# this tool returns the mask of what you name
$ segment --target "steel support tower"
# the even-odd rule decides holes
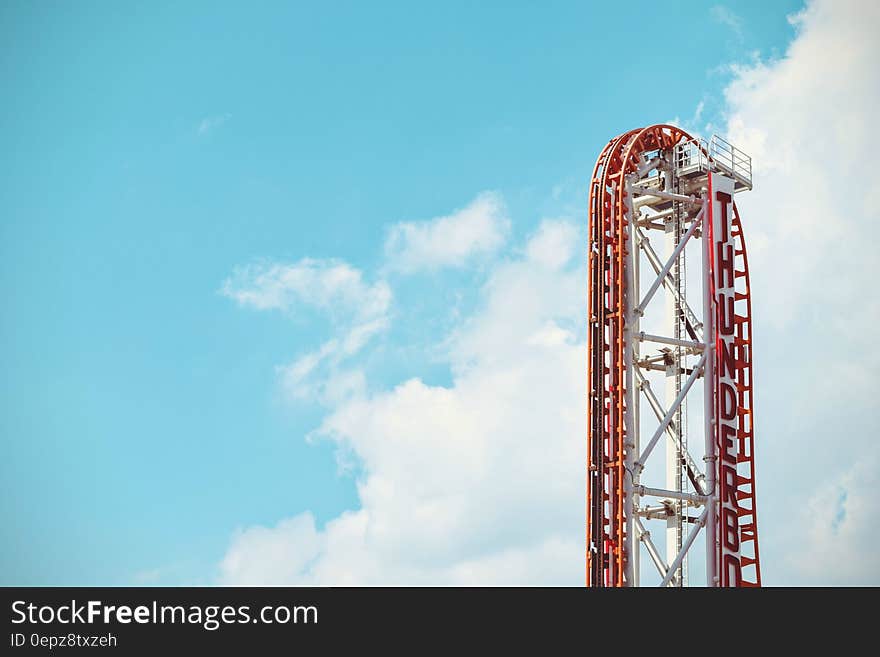
[[[719,137],[698,140],[675,126],[657,125],[621,134],[606,145],[596,163],[589,191],[588,380],[586,584],[592,587],[654,585],[761,586],[755,499],[751,308],[747,254],[734,194],[752,187],[751,158]]]

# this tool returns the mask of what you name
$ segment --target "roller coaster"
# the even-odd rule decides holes
[[[607,143],[596,162],[589,188],[588,373],[586,524],[586,583],[588,587],[659,586],[747,587],[761,585],[755,490],[751,293],[743,227],[733,196],[752,187],[751,158],[718,136],[703,141],[672,125],[656,125],[623,133]]]

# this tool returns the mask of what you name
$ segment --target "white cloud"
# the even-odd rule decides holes
[[[379,394],[350,398],[336,405],[317,433],[358,456],[363,474],[358,482],[360,508],[332,520],[316,534],[309,516],[296,516],[278,529],[254,527],[234,538],[223,566],[223,581],[230,583],[532,583],[580,584],[582,576],[584,476],[584,413],[583,338],[565,327],[578,325],[583,313],[583,270],[562,267],[582,236],[570,223],[546,222],[527,244],[524,257],[495,266],[485,287],[483,308],[451,338],[448,357],[456,375],[450,387],[431,386],[415,378]],[[265,554],[287,544],[293,556],[279,558],[277,567],[267,571]],[[300,533],[308,555],[298,546]]]
[[[390,228],[385,247],[389,268],[406,273],[422,270],[434,270],[444,267],[455,267],[465,265],[476,256],[492,254],[503,245],[509,232],[510,224],[500,195],[490,192],[484,192],[468,205],[450,215],[420,222],[401,222]]]
[[[233,117],[230,113],[225,113],[225,114],[206,117],[201,120],[197,128],[197,134],[200,136],[205,136],[216,130]]]
[[[362,395],[366,389],[366,378],[364,372],[358,369],[348,370],[339,367],[340,358],[332,358],[337,341],[331,340],[326,343],[316,352],[309,353],[288,364],[277,367],[283,391],[291,399],[321,402],[325,404],[332,404],[348,398]]]
[[[221,290],[223,294],[232,298],[242,305],[262,310],[289,310],[300,303],[316,307],[328,311],[352,313],[364,318],[381,316],[387,312],[391,299],[391,293],[387,284],[381,281],[371,285],[366,283],[361,271],[343,262],[335,260],[320,260],[305,258],[294,264],[264,263],[236,268],[231,276],[223,284]]]
[[[795,509],[829,509],[836,499],[835,488],[862,459],[877,462],[880,447],[873,438],[880,360],[871,331],[880,324],[880,302],[872,283],[880,264],[872,236],[880,220],[872,164],[875,157],[873,127],[880,102],[880,40],[880,4],[847,0],[820,0],[791,19],[798,33],[782,59],[734,68],[735,78],[726,91],[729,140],[753,156],[755,189],[738,197],[749,250],[755,320],[759,514],[764,550],[765,576],[770,583],[827,583],[858,580],[842,563],[828,561],[830,536],[839,541],[838,555],[865,566],[861,571],[862,581],[880,582],[867,533],[880,542],[880,511],[870,505],[850,515],[844,528],[834,531],[831,514],[823,511],[806,520]],[[850,493],[847,505],[857,505],[858,493]],[[791,562],[818,566],[791,568]]]
[[[283,388],[293,398],[318,400],[331,403],[340,398],[361,393],[363,389],[363,374],[356,370],[340,370],[340,364],[361,350],[369,340],[389,327],[389,312],[393,294],[385,280],[370,284],[365,281],[362,272],[346,263],[334,260],[303,259],[293,264],[265,263],[236,268],[233,273],[221,286],[221,293],[237,301],[240,305],[257,309],[293,312],[304,306],[316,308],[329,315],[334,320],[336,336],[326,341],[316,350],[305,354],[288,364],[278,368]]]
[[[877,549],[880,531],[877,526],[876,492],[880,486],[880,458],[875,454],[855,464],[841,476],[821,486],[799,510],[796,516],[798,531],[804,531],[810,549],[794,551],[792,563],[793,575],[802,581],[836,585],[855,585],[880,582],[880,554]]]
[[[542,264],[553,269],[558,269],[568,264],[572,257],[577,244],[578,230],[571,222],[563,220],[545,220],[541,224],[536,234],[529,242],[527,246],[527,253],[529,260]]]
[[[254,527],[236,533],[231,547],[226,554],[220,566],[222,583],[233,583],[246,581],[256,585],[282,584],[288,577],[297,573],[318,555],[322,547],[323,539],[316,530],[312,514],[305,513],[293,518],[282,520],[274,528]]]

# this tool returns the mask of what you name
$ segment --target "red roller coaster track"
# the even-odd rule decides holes
[[[696,144],[708,164],[708,183],[691,203],[708,217],[701,222],[709,230],[696,230],[700,215],[688,218],[694,224],[685,239],[695,234],[714,245],[710,212],[712,175],[727,175],[706,147],[678,127],[657,125],[624,133],[607,143],[595,164],[589,191],[588,368],[587,492],[586,525],[587,529],[586,584],[595,587],[638,585],[638,576],[633,574],[634,555],[647,540],[639,517],[651,517],[638,508],[640,485],[637,475],[645,465],[639,455],[639,440],[631,416],[641,389],[633,375],[634,359],[632,348],[640,309],[638,282],[632,290],[633,258],[639,259],[638,212],[633,210],[634,191],[649,169],[657,172],[674,159],[682,144]],[[714,247],[705,249],[710,255],[703,271],[703,286],[707,286],[711,319],[697,326],[683,318],[685,342],[704,348],[704,359],[691,369],[711,381],[714,402],[705,406],[713,417],[704,461],[711,490],[704,484],[687,498],[706,509],[699,518],[683,518],[695,535],[705,526],[708,586],[760,586],[755,496],[751,304],[747,255],[741,221],[731,194],[732,220],[729,233],[733,246],[736,290],[727,302],[718,304],[713,278],[716,259]],[[720,393],[712,354],[726,364],[736,389],[735,445],[727,451],[719,438]],[[722,327],[725,323],[735,327],[726,348],[718,329],[698,340],[700,327]],[[654,558],[665,583],[675,582],[676,565],[668,554],[668,564]],[[670,204],[684,208],[686,193],[665,192]],[[729,317],[728,303],[733,304],[733,317]],[[724,468],[730,454],[735,462]],[[660,273],[664,285],[669,274]]]

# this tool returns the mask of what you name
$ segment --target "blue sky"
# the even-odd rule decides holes
[[[0,580],[4,584],[212,583],[240,528],[267,527],[309,511],[318,527],[363,503],[357,484],[365,457],[355,446],[350,470],[340,473],[338,445],[314,434],[338,409],[332,400],[287,394],[279,381],[281,369],[357,323],[358,309],[283,302],[260,313],[228,292],[236,276],[310,258],[319,273],[345,262],[365,294],[387,281],[393,298],[376,316],[389,324],[358,357],[367,393],[386,391],[416,376],[428,386],[450,386],[456,369],[442,348],[485,303],[484,285],[504,262],[514,262],[546,217],[584,223],[586,180],[602,144],[624,129],[674,119],[698,127],[725,124],[731,111],[725,92],[739,74],[729,65],[780,60],[797,34],[785,17],[801,8],[798,2],[663,3],[436,3],[416,8],[407,3],[219,3],[5,2],[0,10],[0,70],[5,100],[0,110],[0,182],[2,319],[2,434]],[[496,194],[508,225],[494,257],[408,275],[397,270],[386,244],[396,225],[453,215],[487,191]]]

